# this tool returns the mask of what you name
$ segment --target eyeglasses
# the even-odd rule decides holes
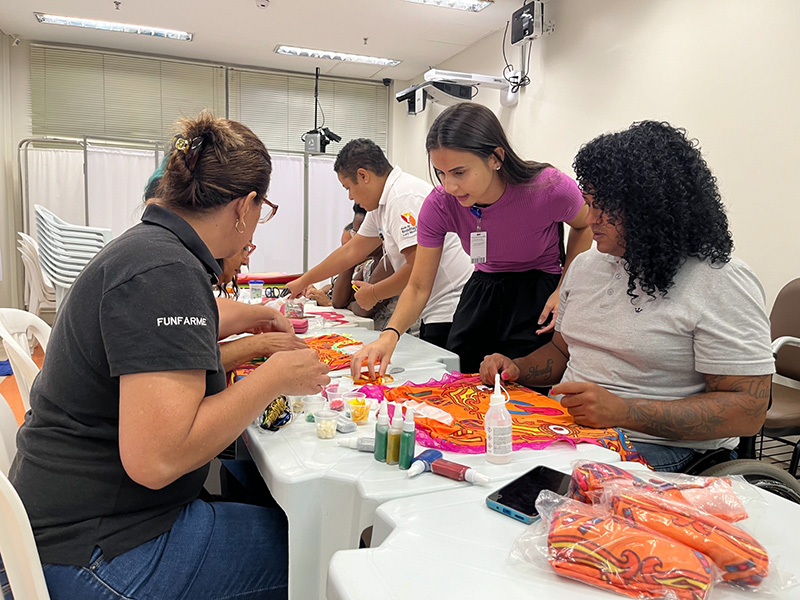
[[[261,216],[258,221],[258,223],[263,224],[271,220],[276,214],[278,210],[278,205],[274,204],[265,196],[262,201],[261,212]]]
[[[245,254],[245,258],[246,258],[250,257],[255,250],[256,249],[256,245],[252,243],[248,243],[243,249],[243,253]]]

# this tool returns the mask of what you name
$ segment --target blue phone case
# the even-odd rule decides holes
[[[486,499],[486,503],[488,507],[500,513],[526,524],[530,524],[539,519],[539,515],[527,515],[499,503],[487,497]]]

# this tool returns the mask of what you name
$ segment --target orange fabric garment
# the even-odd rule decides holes
[[[714,572],[708,557],[669,538],[626,522],[612,515],[599,513],[595,508],[573,500],[567,500],[554,511],[548,534],[548,558],[555,571],[560,575],[637,598],[662,598],[670,591],[677,600],[702,600],[706,598],[714,580]]]
[[[575,466],[572,473],[569,496],[587,503],[593,503],[601,494],[606,485],[634,488],[638,491],[651,492],[672,500],[684,503],[730,522],[735,522],[748,517],[745,507],[732,488],[730,480],[725,478],[693,477],[687,475],[657,474],[646,473],[638,476],[624,469],[604,463],[586,461]],[[665,478],[675,479],[670,481]]]
[[[453,417],[453,422],[448,425],[431,418],[424,418],[417,411],[417,442],[423,446],[463,453],[485,453],[484,416],[488,410],[492,389],[482,384],[478,375],[451,373],[438,380],[432,380],[422,384],[410,383],[393,388],[382,388],[386,400],[400,402],[412,400],[432,405],[445,411]],[[623,460],[643,461],[636,450],[619,429],[597,429],[580,426],[559,402],[514,383],[504,384],[511,399],[505,404],[512,417],[514,449],[526,448],[541,449],[557,441],[566,441],[574,446],[578,443],[590,443],[608,448],[619,453]],[[366,391],[372,386],[365,386],[361,391]]]
[[[670,538],[706,555],[721,569],[723,580],[743,586],[757,587],[769,573],[769,558],[763,547],[748,534],[732,524],[682,503],[673,501],[653,493],[626,492],[612,499],[611,512],[622,519]]]

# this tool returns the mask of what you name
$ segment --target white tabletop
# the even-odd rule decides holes
[[[361,532],[373,523],[376,508],[387,501],[446,490],[468,488],[472,485],[427,473],[410,480],[398,467],[375,461],[372,454],[338,446],[336,440],[318,440],[315,425],[300,418],[276,432],[267,432],[252,426],[244,432],[244,440],[253,459],[275,499],[287,515],[289,526],[289,592],[292,599],[307,600],[324,596],[327,564],[338,549],[358,548]],[[582,458],[607,462],[619,462],[618,453],[590,444],[580,444],[577,450],[567,443],[557,443],[544,450],[517,451],[509,465],[488,465],[484,455],[444,453],[449,460],[474,467],[495,482],[505,481],[539,464],[567,469],[573,459]],[[448,369],[431,357],[447,358],[446,352],[410,336],[403,335],[391,365],[404,368],[391,385],[399,385],[409,380],[419,382],[443,375]],[[374,436],[375,417],[372,413],[369,423],[348,436]],[[378,333],[360,329],[351,331],[355,338],[367,341]]]
[[[509,556],[514,540],[526,529],[525,525],[490,509],[485,504],[485,496],[499,486],[495,485],[487,488],[469,487],[387,502],[377,509],[373,548],[337,552],[330,562],[326,597],[330,600],[371,600],[375,598],[405,600],[424,598],[455,599],[490,598],[609,599],[626,597],[557,576],[554,572],[511,560]],[[800,565],[794,524],[787,536],[786,523],[800,523],[800,506],[761,490],[755,492],[765,498],[766,506],[756,507],[741,525],[767,549],[773,565],[784,578],[800,577]],[[710,595],[714,600],[751,599],[761,596],[719,584]],[[794,587],[769,598],[800,599],[800,587]]]

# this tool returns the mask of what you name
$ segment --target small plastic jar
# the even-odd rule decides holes
[[[249,282],[250,298],[251,301],[256,301],[260,302],[263,297],[263,290],[264,282],[261,280],[253,280]]]
[[[316,424],[317,437],[321,439],[331,439],[335,436],[337,421],[339,415],[336,411],[326,410],[319,410],[314,413],[315,424]]]

